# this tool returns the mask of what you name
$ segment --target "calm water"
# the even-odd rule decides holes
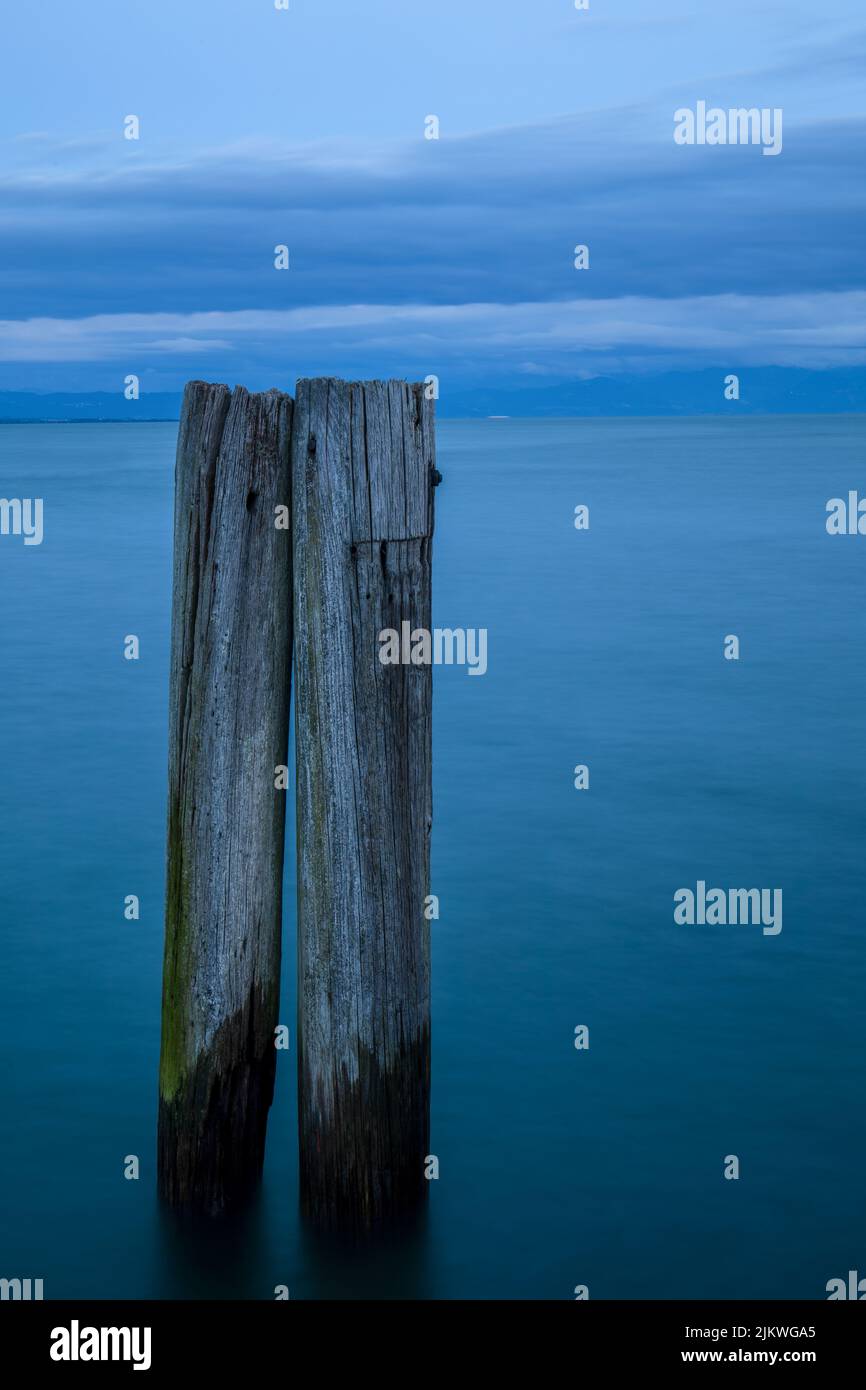
[[[827,498],[866,488],[866,419],[864,418],[443,423],[433,585],[437,625],[489,628],[489,673],[479,680],[455,668],[435,671],[433,889],[442,901],[434,933],[433,1149],[442,1163],[425,1225],[409,1239],[349,1257],[311,1243],[297,1221],[294,1053],[282,1054],[262,1198],[248,1218],[201,1233],[178,1231],[155,1201],[154,1160],[161,962],[173,425],[0,426],[0,494],[45,498],[45,543],[0,538],[0,754],[3,838],[0,842],[0,1276],[44,1277],[46,1297],[269,1297],[284,1283],[293,1297],[566,1298],[583,1282],[593,1298],[823,1298],[827,1279],[866,1266],[863,1075],[866,721],[865,537],[830,539],[823,528]],[[676,927],[672,893],[702,878],[711,886],[782,887],[785,925],[777,938],[752,927]],[[295,1031],[293,854],[289,854],[282,1019]],[[121,659],[125,634],[141,637],[141,662]],[[124,921],[123,897],[141,895],[142,921]],[[740,662],[722,660],[725,634],[740,636]],[[590,765],[590,791],[573,790],[575,764]],[[141,1181],[123,1179],[126,1154],[141,1156]],[[576,504],[591,506],[590,532],[573,529]],[[740,1156],[740,1181],[722,1179],[727,1154]],[[590,1051],[574,1050],[575,1025],[590,1026]]]

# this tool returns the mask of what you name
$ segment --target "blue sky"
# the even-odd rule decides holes
[[[498,381],[537,387],[600,376],[778,367],[830,372],[866,366],[866,277],[863,272],[866,22],[861,0],[766,4],[736,0],[590,0],[590,12],[576,12],[573,0],[293,1],[284,13],[269,0],[151,0],[135,7],[90,0],[84,7],[44,0],[4,19],[6,62],[0,128],[0,390],[66,391],[121,390],[126,373],[139,374],[143,392],[175,390],[190,377],[289,387],[299,374],[440,376],[443,394]],[[785,146],[775,159],[750,146],[682,147],[673,143],[673,112],[702,100],[712,105],[783,108]],[[590,271],[574,271],[573,247],[590,246]],[[277,243],[290,246],[291,270],[272,268]],[[424,120],[434,113],[440,120],[440,140],[424,140]],[[142,121],[139,141],[122,138],[129,113]]]

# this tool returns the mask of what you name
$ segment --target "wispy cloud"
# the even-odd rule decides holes
[[[135,362],[175,354],[253,354],[276,362],[301,348],[313,359],[327,350],[360,357],[397,355],[423,372],[436,372],[467,351],[526,371],[528,353],[569,374],[669,362],[677,353],[686,352],[692,365],[711,360],[760,365],[844,366],[866,362],[866,290],[837,293],[771,296],[726,295],[661,299],[627,296],[614,299],[436,305],[353,304],[281,310],[101,315],[72,320],[49,318],[0,322],[0,360],[39,362],[124,361],[132,369]]]

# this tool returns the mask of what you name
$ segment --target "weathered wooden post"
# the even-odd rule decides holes
[[[298,382],[292,447],[298,836],[299,1086],[301,1206],[322,1227],[358,1231],[390,1221],[423,1199],[429,1138],[430,1024],[429,1001],[430,951],[425,899],[429,892],[432,673],[430,665],[382,665],[379,636],[384,629],[430,629],[434,467],[433,407],[418,384],[316,380]]]
[[[276,508],[290,506],[291,398],[274,390],[260,395],[194,381],[186,387],[177,449],[170,694],[167,890],[159,1105],[158,1172],[160,1193],[173,1204],[217,1211],[250,1186],[261,1174],[268,1111],[273,1091],[278,1014],[285,791],[275,789],[275,767],[286,762],[291,660],[291,541],[286,528],[278,529]]]

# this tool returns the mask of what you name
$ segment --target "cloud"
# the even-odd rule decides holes
[[[786,111],[784,152],[769,161],[754,147],[684,148],[673,145],[673,99],[657,109],[596,113],[458,139],[375,147],[325,144],[288,150],[263,142],[160,161],[112,148],[110,159],[78,165],[68,158],[8,174],[0,183],[0,293],[7,317],[114,312],[263,308],[372,300],[391,303],[554,300],[574,294],[672,296],[729,292],[753,294],[853,288],[863,285],[864,183],[852,177],[866,137],[866,120],[836,121],[797,127]],[[591,245],[592,267],[577,291],[572,248],[579,242]],[[283,275],[273,269],[274,246],[289,244],[293,270]]]
[[[863,118],[800,123],[786,110],[784,153],[769,161],[754,147],[684,148],[673,145],[673,111],[704,91],[636,107],[594,112],[457,138],[384,144],[344,141],[288,146],[269,140],[244,141],[217,149],[153,153],[134,142],[21,141],[0,182],[0,304],[0,361],[7,363],[143,363],[181,381],[204,353],[235,379],[269,374],[293,353],[306,371],[425,373],[444,361],[465,379],[512,366],[524,374],[643,370],[703,362],[826,365],[860,362],[864,343],[862,250],[866,185],[853,177],[866,136]],[[590,245],[591,269],[576,272],[572,256],[577,243]],[[274,247],[290,245],[291,271],[274,270]]]
[[[555,370],[566,376],[667,367],[683,353],[692,368],[719,360],[732,368],[748,365],[792,365],[820,368],[866,363],[866,291],[778,296],[723,295],[661,299],[633,296],[516,303],[322,305],[282,310],[101,315],[71,320],[47,318],[0,322],[0,360],[7,362],[123,362],[130,371],[166,354],[183,359],[187,376],[201,354],[240,357],[277,369],[294,354],[314,363],[335,354],[350,362],[396,362],[395,372],[440,373],[468,354],[516,372]]]

